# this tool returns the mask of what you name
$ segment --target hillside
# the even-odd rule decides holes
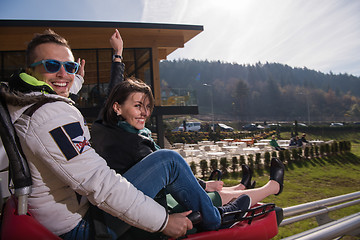
[[[307,121],[310,117],[312,121],[360,121],[360,78],[346,74],[327,74],[305,68],[293,68],[289,66],[276,63],[258,63],[254,65],[243,65],[219,62],[214,62],[190,60],[178,60],[174,61],[162,61],[160,65],[161,89],[187,89],[196,92],[200,114],[211,114],[211,91],[213,91],[214,109],[215,115],[227,116],[231,119],[243,121],[266,120],[292,120]],[[204,87],[205,83],[213,87]]]

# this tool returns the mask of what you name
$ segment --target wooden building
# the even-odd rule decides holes
[[[172,96],[172,100],[177,99],[184,99],[180,103],[176,101],[166,101],[166,96],[161,95],[160,81],[159,62],[167,57],[171,53],[179,48],[183,48],[184,44],[203,31],[203,27],[198,25],[163,24],[85,21],[54,21],[32,20],[0,20],[0,76],[3,81],[8,80],[13,72],[20,68],[25,68],[25,51],[27,44],[33,37],[35,33],[41,33],[46,29],[51,29],[68,40],[73,51],[75,58],[84,58],[86,62],[85,82],[76,102],[77,106],[89,123],[95,119],[106,96],[107,86],[110,76],[110,70],[113,52],[108,41],[115,29],[119,30],[124,41],[124,48],[123,57],[126,68],[125,72],[126,76],[134,76],[143,80],[152,87],[155,99],[155,108],[149,124],[151,129],[157,133],[159,146],[164,146],[163,115],[198,114],[198,107],[195,101],[188,101],[188,96]]]

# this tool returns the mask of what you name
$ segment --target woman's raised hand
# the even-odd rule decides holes
[[[110,44],[111,46],[114,50],[114,54],[122,56],[123,48],[123,41],[119,32],[116,28],[115,31],[115,33],[111,36],[110,40]]]

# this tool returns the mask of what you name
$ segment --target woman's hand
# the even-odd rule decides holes
[[[122,56],[123,48],[123,41],[119,32],[116,28],[115,31],[115,33],[111,36],[110,40],[110,44],[111,46],[114,50],[114,54]]]
[[[186,217],[186,216],[190,214],[193,211],[186,211],[188,212],[177,213],[169,215],[169,219],[167,225],[163,231],[164,234],[173,238],[178,238],[185,235],[188,229],[189,230],[193,228],[192,222]]]
[[[77,63],[79,64],[79,68],[77,74],[84,78],[85,74],[85,59],[82,59],[78,58]]]
[[[206,181],[206,186],[205,190],[208,192],[221,191],[223,187],[224,184],[223,181]]]

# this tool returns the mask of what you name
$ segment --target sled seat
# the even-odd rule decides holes
[[[277,207],[273,204],[257,204],[251,209],[247,211],[249,211],[246,217],[241,221],[237,223],[230,228],[213,231],[200,232],[198,233],[188,235],[183,239],[200,240],[216,240],[220,239],[225,240],[237,240],[260,239],[270,239],[276,236],[278,232],[278,225],[282,220],[282,209]]]
[[[16,198],[12,194],[7,200],[4,206],[2,214],[1,233],[1,240],[20,240],[27,239],[46,240],[44,239],[51,240],[60,240],[60,238],[55,235],[42,225],[29,214],[25,215],[18,215],[16,207],[17,206],[17,202]]]

